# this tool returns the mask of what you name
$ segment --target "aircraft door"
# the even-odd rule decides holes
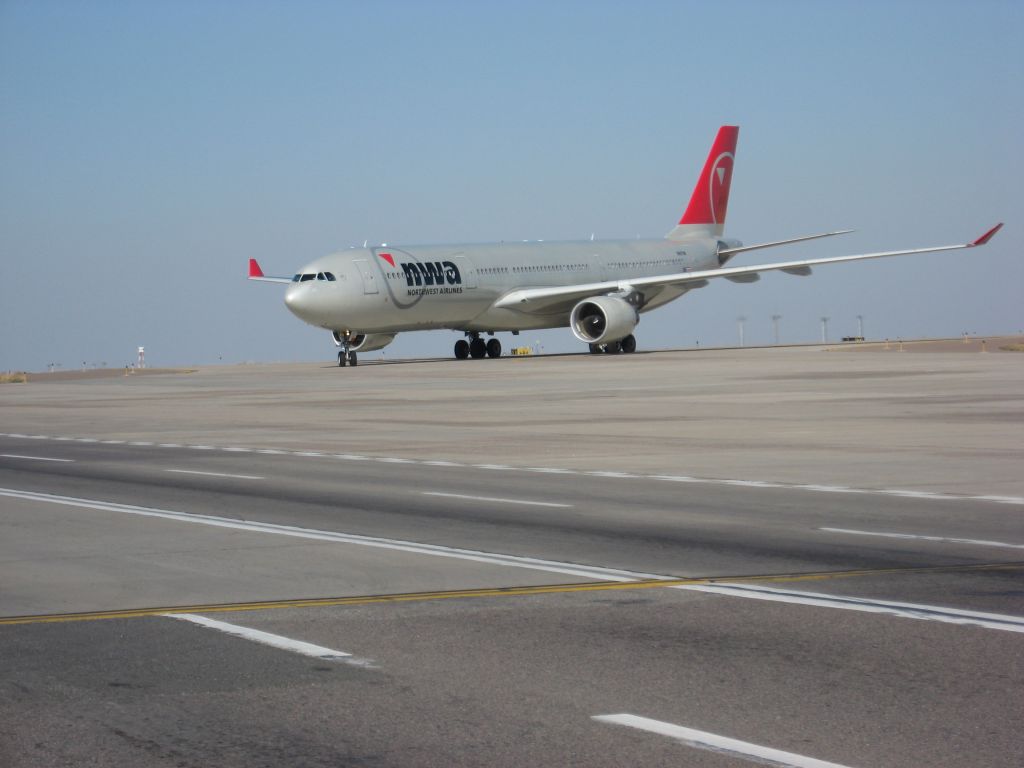
[[[358,269],[363,285],[364,291],[364,295],[369,295],[378,294],[377,280],[371,269],[367,260],[359,259],[354,262]]]

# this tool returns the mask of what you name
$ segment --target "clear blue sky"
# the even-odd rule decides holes
[[[1008,225],[987,249],[820,269],[810,279],[770,274],[754,285],[714,284],[644,318],[637,333],[641,348],[736,342],[736,316],[746,315],[748,344],[771,340],[770,314],[780,314],[783,341],[815,340],[821,315],[830,315],[832,336],[853,333],[860,313],[872,338],[1014,331],[1024,327],[1024,192],[1024,4],[1017,2],[567,2],[475,3],[465,2],[0,2],[0,370],[125,363],[145,344],[150,364],[332,359],[330,334],[304,325],[286,311],[279,286],[245,282],[246,260],[256,256],[269,273],[288,274],[320,255],[364,241],[400,243],[661,236],[677,221],[716,129],[725,122],[742,126],[726,234],[752,243],[849,226],[858,232],[829,242],[744,255],[741,263],[943,244],[971,239],[1001,219]],[[454,332],[400,335],[387,356],[450,355]],[[578,348],[568,329],[529,335],[550,350]]]

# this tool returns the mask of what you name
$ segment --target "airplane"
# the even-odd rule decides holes
[[[387,245],[353,248],[312,261],[292,277],[267,277],[255,259],[249,259],[249,280],[288,283],[284,299],[288,310],[307,323],[331,331],[338,350],[338,366],[357,365],[357,352],[381,350],[401,332],[447,328],[465,334],[453,345],[456,359],[499,358],[503,350],[494,333],[565,327],[593,353],[633,353],[637,347],[634,331],[641,315],[721,278],[742,283],[758,281],[762,272],[778,271],[801,276],[810,275],[812,266],[983,246],[1003,227],[1001,222],[971,243],[734,267],[725,265],[739,253],[844,234],[853,230],[841,230],[752,245],[723,237],[739,128],[727,125],[719,129],[680,223],[660,239],[436,245],[398,247]]]

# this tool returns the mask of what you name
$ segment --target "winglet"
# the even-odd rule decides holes
[[[249,271],[248,278],[257,278],[264,277],[264,273],[255,258],[249,258]]]
[[[998,231],[1003,227],[1003,223],[999,223],[979,238],[969,245],[973,246],[979,246],[987,244]]]

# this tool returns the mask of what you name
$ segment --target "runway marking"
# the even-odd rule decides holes
[[[647,474],[600,470],[571,469],[552,467],[520,467],[508,465],[486,464],[475,465],[457,462],[399,457],[375,457],[342,453],[325,455],[315,451],[288,450],[265,448],[244,448],[203,445],[182,445],[183,449],[231,452],[246,451],[259,454],[318,458],[327,457],[348,461],[373,461],[388,463],[459,468],[488,469],[506,469],[510,471],[658,481],[766,489],[796,490],[817,493],[839,493],[886,496],[931,501],[969,501],[1024,506],[1024,496],[996,495],[960,495],[919,490],[862,488],[833,485],[790,483],[732,478],[716,478],[658,474]],[[0,433],[0,437],[65,441],[83,440],[75,437],[27,436],[16,433]],[[127,444],[141,446],[153,446],[150,442],[134,441]],[[126,441],[100,440],[105,444],[120,444]]]
[[[193,623],[206,628],[213,629],[234,636],[276,648],[327,661],[338,661],[355,662],[360,666],[370,666],[365,661],[355,660],[351,654],[279,635],[211,619],[199,615],[176,613],[164,613],[163,616]]]
[[[571,504],[524,500],[503,498],[487,497],[439,492],[422,492],[422,495],[437,497],[452,498],[467,500],[522,505],[547,507],[556,508],[572,508]]]
[[[114,512],[241,530],[315,540],[331,541],[426,555],[479,562],[496,565],[572,575],[599,580],[631,581],[661,577],[656,574],[644,573],[572,563],[486,552],[399,540],[328,531],[160,509],[11,489],[0,488],[1,496]]]
[[[952,543],[1016,549],[1024,549],[1024,544],[1016,544],[994,541],[912,534],[883,532],[874,532],[839,528],[821,527],[821,531],[856,535],[937,542],[944,543]]]
[[[936,606],[839,596],[820,593],[800,592],[748,584],[696,584],[692,585],[677,585],[672,588],[754,599],[841,609],[963,625],[968,625],[1013,632],[1024,633],[1024,617],[972,611]]]
[[[786,768],[847,768],[840,764],[821,760],[800,755],[670,723],[629,714],[595,715],[592,719],[599,722],[629,727],[675,739],[688,746],[741,758],[759,763],[765,763]]]
[[[177,469],[165,469],[164,472],[195,475],[228,478],[237,479],[262,480],[266,477],[239,474],[221,473],[204,471]]]
[[[43,623],[56,623],[149,617],[173,613],[202,613],[242,612],[296,608],[314,608],[459,599],[526,596],[583,592],[628,590],[695,585],[760,582],[786,582],[860,577],[907,573],[944,573],[1024,569],[1024,563],[997,563],[962,566],[939,566],[786,574],[751,575],[726,577],[659,578],[630,581],[608,581],[517,587],[503,587],[358,596],[327,597],[169,606],[70,613],[13,616],[0,618],[0,626]]]
[[[13,454],[0,454],[0,457],[7,458],[26,460],[44,461],[66,463],[74,463],[73,459],[46,457],[25,455]]]

